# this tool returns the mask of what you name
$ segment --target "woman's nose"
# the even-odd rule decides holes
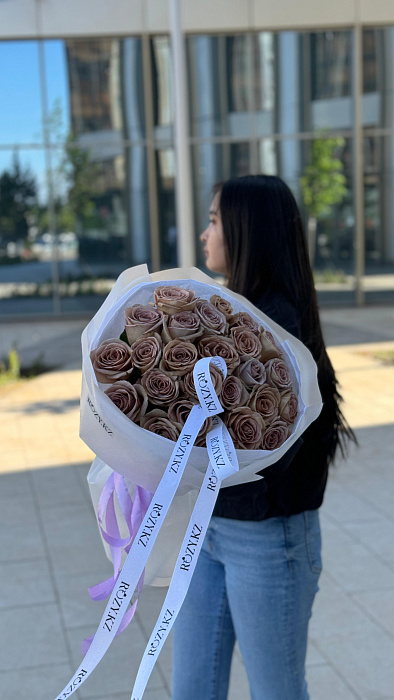
[[[205,229],[200,235],[200,239],[203,243],[206,239],[208,234],[208,229]]]

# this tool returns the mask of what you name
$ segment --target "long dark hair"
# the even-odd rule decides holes
[[[327,454],[330,462],[334,457],[338,446],[345,455],[347,440],[355,438],[340,409],[341,396],[338,390],[338,384],[333,367],[327,353],[320,323],[317,300],[302,219],[295,199],[290,189],[279,177],[268,175],[252,175],[231,179],[213,186],[213,195],[219,195],[219,205],[225,243],[228,275],[227,286],[232,290],[243,295],[253,303],[273,295],[278,296],[295,307],[300,323],[301,339],[311,352],[317,364],[319,384],[323,399],[325,415],[331,419],[333,427],[327,440]]]

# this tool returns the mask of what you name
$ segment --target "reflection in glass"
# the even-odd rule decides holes
[[[316,139],[315,143],[320,141],[331,144],[328,150],[321,148],[321,158],[314,156],[314,171],[311,184],[315,192],[314,205],[310,204],[299,195],[299,200],[302,204],[305,215],[309,247],[313,254],[313,265],[318,280],[342,283],[347,283],[347,275],[354,275],[354,249],[355,219],[353,195],[352,154],[352,143],[350,139]],[[307,174],[306,167],[311,163],[312,153],[312,142],[303,142],[301,152],[302,162],[301,177]],[[335,181],[333,174],[338,172],[346,178],[340,186]],[[313,219],[317,220],[314,228],[309,225]],[[312,234],[315,240],[309,240]],[[331,200],[337,200],[334,205]]]
[[[369,29],[363,31],[363,50],[364,86],[363,109],[363,118],[364,126],[380,126],[394,129],[394,27],[388,27],[384,29]]]
[[[177,266],[177,234],[176,221],[175,198],[175,156],[174,149],[161,149],[156,152],[157,190],[158,196],[159,218],[160,244],[160,264],[163,269]]]
[[[156,128],[168,127],[172,125],[174,120],[173,109],[172,74],[170,40],[168,36],[157,36],[152,38],[151,46],[152,64],[153,80],[154,122]],[[156,136],[160,139],[160,130]]]
[[[38,41],[1,41],[0,46],[1,85],[0,96],[0,142],[4,144],[43,143],[42,121],[42,110],[39,71]]]
[[[393,198],[394,180],[394,136],[382,137],[371,137],[366,138],[364,144],[364,156],[365,170],[364,181],[365,187],[364,191],[365,205],[365,250],[366,274],[394,273],[394,202]]]
[[[256,135],[272,134],[274,130],[275,86],[275,38],[273,33],[267,32],[263,32],[252,36],[253,58],[253,91],[252,102],[254,113],[254,126]]]
[[[250,148],[249,143],[233,143],[229,144],[202,144],[192,148],[192,168],[194,176],[194,204],[197,260],[200,267],[204,267],[204,258],[198,237],[207,225],[209,206],[211,199],[212,186],[216,183],[231,178],[245,175],[251,173],[250,160]]]
[[[187,37],[187,53],[190,97],[189,102],[192,135],[211,136],[226,134],[238,137],[250,136],[251,130],[251,120],[250,113],[252,108],[253,48],[250,35],[224,36],[208,36],[203,35]]]
[[[311,92],[312,100],[332,99],[351,95],[352,88],[351,69],[351,31],[327,31],[310,34],[311,50]]]
[[[68,39],[65,41],[67,60],[70,95],[71,129],[76,134],[111,130],[120,131],[122,127],[122,115],[120,93],[120,40],[104,39]]]

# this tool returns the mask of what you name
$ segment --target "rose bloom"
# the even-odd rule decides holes
[[[198,402],[198,398],[197,393],[195,387],[193,375],[193,370],[184,375],[181,381],[181,385],[183,390],[187,395],[193,399]],[[223,376],[220,370],[214,365],[210,363],[210,376],[216,393],[219,397],[222,387],[223,381]]]
[[[263,364],[255,358],[253,358],[245,362],[241,362],[239,366],[234,371],[234,375],[240,378],[247,388],[251,389],[256,385],[260,385],[264,383],[266,379],[266,370]]]
[[[165,342],[168,343],[172,340],[177,339],[187,340],[192,343],[196,338],[201,336],[203,331],[200,326],[200,318],[194,311],[181,311],[169,317],[168,324],[164,318],[162,336]]]
[[[118,339],[109,339],[102,342],[100,346],[91,352],[90,356],[96,377],[99,382],[110,384],[117,380],[122,380],[127,378],[130,374],[133,368],[131,350],[128,344]]]
[[[193,406],[198,404],[197,402],[181,397],[168,406],[168,417],[172,422],[180,424],[183,427]],[[212,426],[212,418],[207,418],[204,422],[196,438],[195,445],[204,447],[206,444],[206,436]]]
[[[166,406],[179,396],[179,382],[171,377],[167,372],[157,368],[153,369],[149,370],[142,375],[140,382],[146,392],[151,403],[161,406]]]
[[[173,340],[164,346],[162,359],[159,367],[174,376],[182,376],[192,370],[198,359],[197,348],[191,342],[180,340]]]
[[[259,449],[261,443],[263,430],[265,429],[265,425],[261,415],[253,411],[247,407],[239,407],[230,412],[226,412],[224,416],[224,421],[233,440],[236,449]]]
[[[280,397],[279,391],[275,387],[265,384],[259,386],[255,386],[252,391],[248,404],[251,409],[258,412],[263,417],[264,421],[267,425],[277,418],[279,409]]]
[[[249,328],[254,333],[258,335],[260,328],[256,321],[246,312],[238,312],[232,316],[229,320],[229,324],[230,328],[241,326],[245,326]]]
[[[293,423],[297,417],[298,407],[298,402],[297,397],[291,390],[287,390],[281,394],[280,398],[279,411],[280,417],[288,423]]]
[[[239,406],[245,405],[249,399],[249,395],[245,387],[239,378],[233,375],[230,375],[224,380],[222,390],[220,396],[220,401],[223,407],[227,410],[231,410]]]
[[[179,397],[168,406],[168,418],[172,421],[179,424],[184,425],[193,406],[198,404],[196,401],[193,401],[186,397]]]
[[[227,323],[225,315],[207,300],[199,300],[196,304],[195,310],[199,317],[202,325],[209,333],[209,335],[216,334],[224,334],[227,329]]]
[[[158,409],[153,409],[142,418],[140,422],[141,427],[149,431],[173,441],[176,442],[178,438],[182,428],[181,424],[173,423],[169,420],[165,411]]]
[[[198,350],[201,357],[212,357],[217,355],[223,358],[226,363],[228,372],[231,372],[239,365],[240,361],[239,355],[233,343],[232,339],[219,336],[208,336],[202,338],[198,343]]]
[[[143,335],[149,333],[159,332],[163,322],[163,313],[159,310],[153,308],[149,305],[136,304],[125,309],[125,330],[130,346]]]
[[[260,333],[260,338],[262,345],[262,350],[260,360],[264,363],[273,358],[282,356],[282,353],[271,332],[262,329]]]
[[[262,346],[261,342],[252,330],[245,326],[236,326],[231,329],[230,334],[234,342],[235,347],[239,354],[242,360],[250,359],[253,357],[257,359],[261,356]]]
[[[147,394],[141,385],[133,385],[124,380],[121,380],[116,382],[105,391],[105,393],[118,408],[129,418],[135,422],[139,420],[141,416],[145,414],[148,403]]]
[[[291,378],[289,370],[287,366],[283,360],[279,358],[274,358],[265,363],[267,375],[267,383],[278,388],[279,390],[283,390],[291,388]]]
[[[227,320],[230,318],[233,313],[233,308],[229,302],[218,295],[214,295],[210,298],[210,302],[225,316]]]
[[[287,424],[283,420],[277,419],[269,425],[266,430],[263,436],[262,441],[262,449],[267,450],[272,450],[276,449],[282,445],[289,436],[289,428]]]
[[[159,286],[154,291],[154,298],[157,308],[166,314],[174,314],[183,311],[191,311],[194,309],[196,302],[195,291],[182,288],[178,286]]]
[[[162,341],[160,336],[155,332],[152,336],[142,337],[131,346],[131,354],[134,367],[143,373],[157,366],[160,360],[162,347]]]

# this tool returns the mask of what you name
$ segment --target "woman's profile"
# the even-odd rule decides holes
[[[295,199],[286,184],[276,176],[257,175],[231,179],[214,187],[208,228],[201,235],[208,270],[225,276],[228,288],[243,295],[262,311],[305,344],[316,361],[323,406],[321,414],[283,458],[262,472],[264,478],[257,482],[221,489],[210,525],[186,599],[174,627],[173,700],[226,700],[234,644],[237,639],[249,680],[251,700],[308,700],[305,667],[308,626],[321,568],[321,542],[318,510],[322,502],[330,464],[338,449],[345,453],[347,440],[355,438],[342,415],[336,377],[325,347],[319,317],[317,301],[301,217]]]

